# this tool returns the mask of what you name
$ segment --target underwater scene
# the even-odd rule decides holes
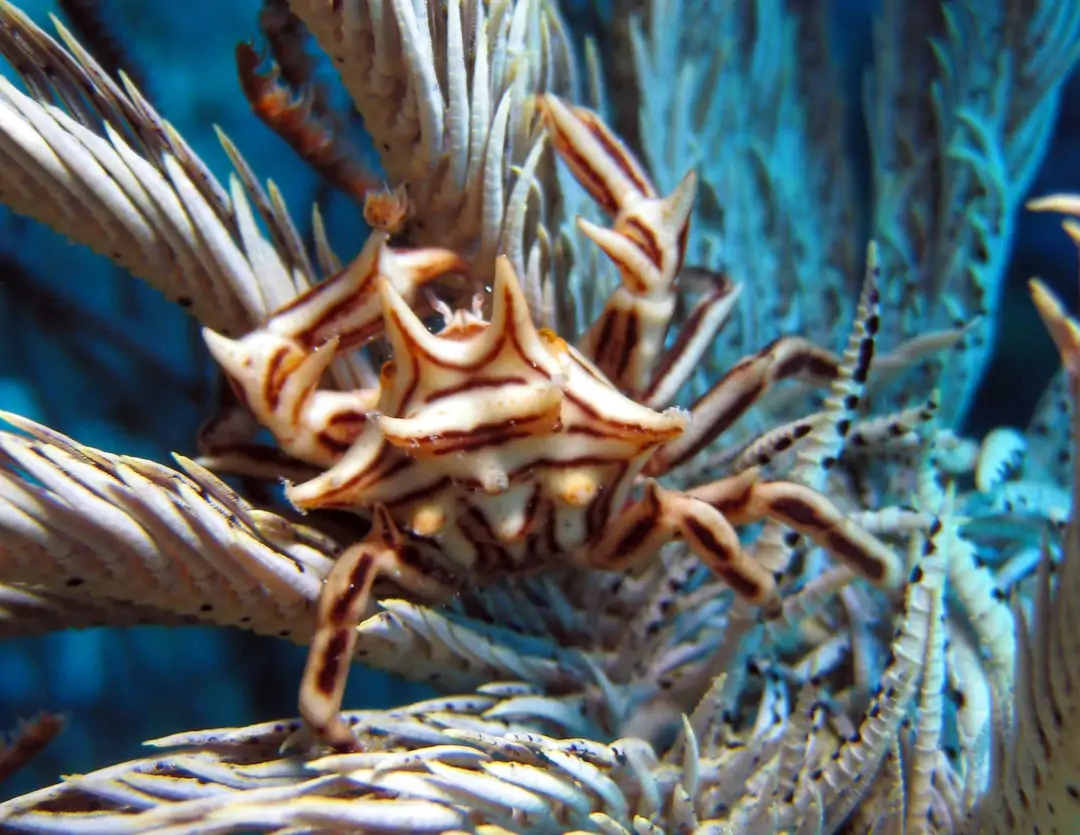
[[[1080,0],[188,0],[0,0],[0,833],[165,833],[584,833],[729,835],[1080,832],[1080,555],[1075,495],[1080,367]]]

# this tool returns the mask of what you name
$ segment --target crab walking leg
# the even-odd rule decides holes
[[[339,714],[357,637],[356,630],[367,610],[374,581],[378,575],[388,576],[431,600],[444,597],[449,591],[436,580],[423,574],[403,561],[405,543],[386,508],[380,504],[374,508],[373,528],[364,539],[345,550],[338,558],[326,579],[317,604],[315,627],[300,686],[299,711],[307,725],[316,737],[342,752],[357,750],[357,738]]]
[[[757,353],[738,362],[691,408],[691,424],[685,433],[661,447],[645,466],[645,475],[659,476],[689,460],[731,426],[776,383],[797,376],[803,376],[826,382],[836,378],[839,368],[839,359],[833,354],[800,337],[781,337]]]
[[[769,518],[777,521],[807,537],[864,578],[878,586],[888,589],[900,589],[905,575],[904,563],[891,548],[853,522],[825,496],[812,488],[791,482],[759,480],[760,471],[755,467],[737,475],[691,489],[686,494],[718,510],[733,525],[751,524]]]
[[[599,543],[588,552],[586,559],[591,567],[606,570],[618,570],[641,563],[655,556],[664,545],[676,539],[683,539],[700,559],[741,597],[762,609],[767,617],[778,617],[782,610],[782,603],[774,578],[743,550],[735,530],[723,514],[706,503],[687,494],[665,490],[651,479],[646,482],[644,495],[614,520]]]
[[[609,256],[621,272],[622,284],[611,297],[597,321],[584,336],[580,348],[624,394],[643,390],[660,354],[675,307],[674,284],[685,255],[689,221],[696,190],[696,175],[690,171],[670,195],[661,199],[639,163],[594,112],[568,106],[552,95],[538,96],[538,107],[546,122],[557,152],[583,187],[615,221],[610,230],[578,218],[578,227]]]
[[[742,286],[723,282],[696,304],[680,328],[676,341],[663,355],[658,365],[651,375],[649,386],[640,393],[640,400],[648,407],[659,410],[671,405],[680,390],[690,379],[704,355],[711,348],[716,337],[728,320],[741,293]]]
[[[303,462],[327,468],[337,462],[358,436],[378,398],[378,389],[338,392],[318,388],[324,374],[338,352],[357,346],[379,334],[383,328],[382,305],[378,289],[380,281],[387,281],[406,298],[414,296],[418,288],[441,275],[464,267],[459,257],[448,250],[432,249],[396,254],[386,246],[387,233],[375,231],[360,254],[342,273],[316,286],[273,314],[262,327],[235,341],[207,329],[203,331],[207,346],[226,374],[235,392],[262,426],[270,430],[284,451]]]
[[[356,643],[356,628],[368,604],[371,588],[377,573],[394,560],[393,552],[366,540],[352,546],[342,553],[328,576],[318,603],[315,628],[300,686],[299,712],[314,735],[340,752],[351,752],[357,749],[357,739],[339,713],[347,681],[349,668]]]

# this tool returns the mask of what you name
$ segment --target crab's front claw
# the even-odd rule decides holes
[[[636,158],[615,134],[607,127],[597,114],[585,108],[571,106],[552,95],[539,95],[537,99],[537,106],[546,123],[556,150],[581,185],[608,214],[615,216],[623,209],[628,200],[657,197],[655,187]]]
[[[685,254],[690,217],[696,193],[696,172],[689,171],[672,193],[665,198],[628,195],[610,231],[582,218],[578,218],[578,226],[613,262],[619,270],[624,286],[637,297],[666,298],[670,296]]]
[[[538,104],[553,137],[553,145],[578,181],[615,221],[609,230],[579,217],[578,228],[603,250],[620,271],[622,283],[582,342],[582,349],[624,394],[640,392],[647,386],[651,369],[657,365],[675,306],[674,285],[685,255],[691,213],[696,192],[696,175],[691,170],[668,197],[660,197],[640,164],[594,113],[581,108],[571,108],[553,96],[541,96]]]
[[[289,436],[289,431],[280,418],[282,394],[293,370],[305,365],[306,352],[293,341],[264,330],[257,330],[240,339],[231,339],[205,327],[202,332],[205,343],[211,355],[221,368],[239,400],[247,407],[260,423],[278,437]],[[330,352],[312,355],[320,360]],[[311,364],[307,362],[305,377],[309,376]],[[289,390],[295,394],[297,388],[294,384]]]
[[[556,150],[579,182],[614,220],[613,228],[609,230],[579,218],[579,228],[609,256],[621,272],[625,286],[636,296],[664,296],[671,292],[685,252],[689,221],[696,193],[697,176],[693,171],[688,172],[670,195],[662,198],[638,161],[596,114],[583,108],[569,106],[552,95],[539,96],[539,108],[551,133]]]
[[[263,326],[237,341],[204,329],[204,337],[210,351],[225,372],[235,392],[264,428],[269,429],[284,451],[304,462],[327,468],[338,462],[363,430],[367,414],[378,405],[378,389],[341,392],[319,389],[321,379],[338,353],[366,342],[383,332],[384,300],[379,288],[392,287],[396,297],[409,302],[420,287],[445,274],[465,269],[463,260],[450,250],[432,248],[398,253],[387,247],[388,233],[376,229],[356,259],[337,275],[305,292],[273,314]]]
[[[237,396],[259,423],[273,434],[282,450],[301,461],[323,467],[332,465],[344,454],[363,427],[369,410],[375,406],[377,392],[369,390],[346,392],[321,391],[317,388],[324,373],[337,354],[338,339],[332,339],[310,353],[294,341],[266,330],[258,330],[238,340],[229,339],[209,329],[203,329],[203,337],[211,354],[221,367]]]

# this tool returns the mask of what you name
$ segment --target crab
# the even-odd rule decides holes
[[[639,566],[679,539],[739,596],[770,618],[782,612],[778,580],[743,549],[735,527],[770,517],[814,541],[878,586],[895,589],[902,583],[902,564],[888,547],[850,521],[823,495],[801,484],[764,480],[756,469],[686,490],[664,488],[657,480],[710,442],[777,379],[807,370],[836,374],[832,356],[797,338],[783,338],[736,366],[688,412],[667,406],[711,342],[734,298],[730,285],[702,301],[670,348],[663,347],[675,307],[675,283],[683,261],[696,182],[690,172],[670,195],[661,198],[636,159],[594,113],[542,95],[537,102],[555,149],[581,184],[614,220],[610,229],[579,220],[579,227],[617,264],[622,282],[577,348],[547,329],[537,328],[518,277],[506,257],[497,259],[487,320],[482,297],[467,311],[432,302],[445,323],[431,332],[411,306],[426,283],[468,267],[459,253],[435,248],[408,250],[390,248],[388,232],[375,230],[351,265],[273,314],[263,326],[236,341],[207,330],[204,339],[242,401],[286,453],[322,470],[315,478],[287,486],[286,497],[301,511],[332,508],[357,512],[372,522],[368,534],[342,552],[326,580],[316,608],[316,626],[300,688],[299,711],[317,739],[341,751],[356,750],[357,740],[339,714],[357,633],[377,576],[387,577],[424,601],[443,601],[472,584],[567,565],[615,571]],[[319,387],[335,356],[382,335],[393,353],[371,388],[341,392]]]

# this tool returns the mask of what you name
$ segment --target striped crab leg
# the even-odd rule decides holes
[[[571,107],[552,95],[538,96],[538,107],[545,120],[557,152],[589,194],[615,221],[610,230],[578,217],[578,227],[617,265],[623,281],[608,300],[599,318],[584,336],[581,349],[623,393],[632,394],[644,390],[663,350],[664,340],[675,309],[674,283],[683,264],[691,212],[696,191],[696,175],[690,171],[668,197],[660,197],[638,161],[595,113],[583,108]]]
[[[357,738],[339,713],[357,640],[357,628],[367,611],[374,582],[379,575],[390,576],[414,593],[433,601],[450,596],[455,591],[412,564],[407,558],[408,544],[384,505],[375,505],[372,528],[364,539],[345,550],[337,559],[326,580],[318,601],[315,627],[300,686],[299,710],[308,727],[317,738],[342,752],[352,752],[358,749]]]
[[[683,435],[660,448],[644,468],[645,475],[659,476],[690,460],[736,422],[744,414],[775,384],[790,378],[805,378],[825,385],[839,374],[839,357],[800,337],[779,337],[757,353],[739,361],[691,407],[691,425]]]
[[[358,257],[337,275],[312,288],[273,314],[262,327],[235,341],[205,328],[203,334],[209,350],[226,374],[236,394],[261,424],[271,431],[283,451],[304,462],[326,468],[337,462],[359,434],[378,398],[378,388],[344,392],[319,389],[323,374],[339,352],[362,345],[382,333],[383,321],[378,285],[380,276],[385,277],[404,298],[412,300],[419,288],[444,274],[465,270],[465,263],[450,250],[432,248],[398,253],[386,246],[388,234],[378,229],[371,235]]]
[[[674,344],[665,352],[663,346],[675,307],[674,285],[683,264],[696,183],[694,172],[688,173],[670,195],[661,199],[638,161],[596,115],[587,109],[570,107],[553,96],[540,96],[539,105],[558,153],[584,188],[615,221],[609,230],[578,218],[579,228],[607,254],[620,270],[622,282],[609,299],[599,318],[584,336],[580,348],[621,391],[657,409],[667,406],[690,376],[734,308],[740,288],[721,276],[691,313]],[[836,374],[836,358],[803,340],[781,339],[735,368],[695,406],[695,424],[684,438],[650,463],[649,474],[658,475],[696,453],[732,423],[775,381],[811,367],[831,366],[822,376],[827,380]]]
[[[776,618],[782,613],[782,601],[775,580],[770,572],[744,551],[730,518],[707,502],[688,494],[660,487],[656,481],[648,479],[641,498],[624,509],[612,522],[598,542],[589,546],[584,556],[585,562],[591,567],[603,570],[622,570],[636,566],[652,558],[667,544],[676,539],[682,539],[697,557],[738,595],[751,604],[760,607],[767,618]]]
[[[774,520],[805,536],[862,577],[880,587],[891,590],[901,588],[905,574],[904,565],[891,548],[853,522],[823,494],[809,487],[792,482],[759,480],[760,470],[751,468],[739,474],[690,489],[687,496],[714,508],[733,526],[748,525],[768,519]]]

